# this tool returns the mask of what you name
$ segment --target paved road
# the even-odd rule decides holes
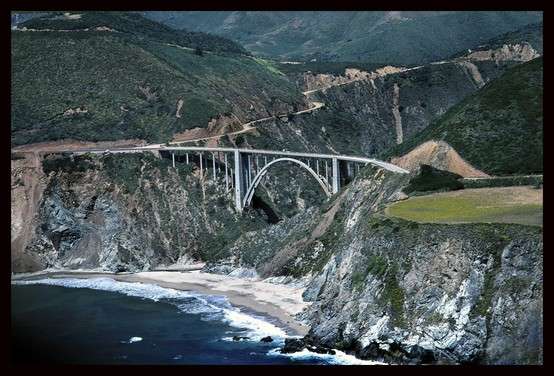
[[[204,147],[167,146],[163,145],[157,146],[151,145],[140,147],[121,148],[105,149],[93,149],[65,150],[62,152],[79,153],[133,153],[145,151],[179,151],[202,152],[222,152],[233,153],[237,150],[241,153],[246,154],[269,155],[282,157],[305,158],[327,159],[331,160],[335,158],[339,160],[376,165],[392,172],[399,173],[409,173],[409,171],[390,163],[375,159],[362,157],[344,155],[309,153],[255,149],[216,148]]]

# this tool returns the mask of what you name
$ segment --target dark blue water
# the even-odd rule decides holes
[[[18,363],[137,364],[323,364],[326,360],[306,358],[302,359],[268,355],[268,351],[276,348],[279,344],[254,341],[236,342],[222,339],[236,335],[245,335],[245,330],[216,319],[207,320],[202,315],[183,312],[183,302],[180,307],[173,301],[156,301],[109,291],[42,285],[11,285],[11,323],[12,361]],[[131,337],[142,337],[140,341],[130,342]]]

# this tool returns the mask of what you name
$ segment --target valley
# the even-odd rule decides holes
[[[542,12],[343,12],[238,12],[52,12],[17,18],[11,33],[11,251],[12,293],[44,287],[104,291],[170,304],[193,321],[199,318],[231,326],[233,335],[216,333],[243,363],[249,357],[240,346],[253,346],[256,362],[294,361],[325,364],[543,364],[543,69]],[[107,310],[118,311],[117,301],[98,293]],[[165,364],[176,360],[161,352],[155,360]]]

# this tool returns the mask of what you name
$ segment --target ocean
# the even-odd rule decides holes
[[[278,351],[288,334],[270,319],[231,305],[224,296],[209,295],[160,287],[156,285],[122,282],[107,278],[82,279],[68,278],[19,281],[12,281],[11,292],[11,338],[13,363],[100,364],[238,365],[259,364],[373,364],[340,352],[333,356],[305,351],[293,354],[282,354]],[[260,342],[261,337],[270,336],[275,340],[269,343]],[[233,336],[249,337],[245,340],[233,341]]]

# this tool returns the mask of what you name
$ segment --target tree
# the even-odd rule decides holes
[[[196,47],[196,48],[194,52],[195,54],[199,56],[203,56],[203,51],[201,47]]]

